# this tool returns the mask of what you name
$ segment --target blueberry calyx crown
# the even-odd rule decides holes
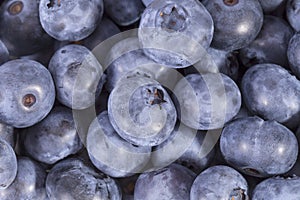
[[[22,100],[22,104],[26,107],[28,108],[32,106],[36,103],[36,97],[32,94],[26,94],[23,98]]]
[[[223,0],[224,4],[228,6],[233,6],[239,3],[239,0]]]
[[[229,200],[249,200],[249,198],[247,194],[245,194],[245,190],[241,188],[235,188],[230,194]]]

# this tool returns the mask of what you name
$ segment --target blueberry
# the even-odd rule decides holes
[[[291,200],[298,200],[300,195],[299,189],[300,185],[300,177],[296,176],[292,176],[294,177],[289,177],[285,178],[281,177],[273,177],[265,180],[258,184],[255,189],[253,193],[253,200],[263,200],[267,199],[278,200],[286,199]]]
[[[89,49],[83,46],[74,44],[70,44],[58,49],[52,57],[49,63],[49,70],[53,77],[56,86],[57,98],[59,102],[66,106],[70,108],[77,109],[84,109],[94,104],[95,99],[102,89],[104,83],[104,79],[102,67],[96,58]]]
[[[16,140],[16,136],[15,129],[13,127],[3,123],[0,123],[0,139],[4,140],[10,144],[13,149],[15,146]]]
[[[263,118],[267,120],[275,120],[281,123],[285,123],[288,127],[292,128],[298,126],[299,122],[300,106],[299,107],[300,97],[298,94],[300,93],[300,82],[286,70],[280,66],[275,64],[259,64],[254,66],[247,70],[242,79],[242,84],[241,88],[244,100],[247,107],[252,113],[258,115]]]
[[[202,4],[196,0],[188,0],[184,1],[176,0],[167,1],[161,0],[155,0],[146,8],[142,16],[139,28],[139,32],[138,36],[142,47],[146,55],[158,63],[174,68],[183,68],[195,63],[199,60],[206,48],[208,48],[212,40],[214,27],[212,18],[208,12]]]
[[[169,138],[165,141],[159,145],[154,147],[151,156],[151,162],[153,169],[158,169],[162,167],[166,166],[175,161],[175,162],[184,166],[188,168],[197,174],[207,167],[213,159],[214,155],[214,147],[217,141],[213,139],[213,134],[211,133],[206,134],[206,133],[202,131],[198,131],[188,127],[181,123],[177,123]]]
[[[9,143],[8,143],[4,140],[0,139],[0,191],[1,193],[2,189],[5,189],[11,185],[15,178],[17,173],[17,162],[16,155],[13,149],[10,145]]]
[[[93,33],[86,38],[82,40],[82,44],[89,49],[92,50],[98,45],[102,42],[116,34],[120,33],[120,30],[116,24],[108,18],[104,16],[103,16],[102,20],[99,21],[97,26]]]
[[[238,112],[241,106],[241,96],[238,86],[227,76],[220,73],[206,73],[204,74],[190,74],[180,80],[175,87],[174,91],[175,99],[177,99],[176,104],[177,109],[180,114],[179,119],[186,125],[197,130],[208,130],[222,128],[224,124],[233,118]]]
[[[118,81],[124,76],[132,76],[135,74],[137,74],[157,80],[161,84],[166,87],[170,89],[174,88],[175,85],[179,78],[179,73],[175,70],[156,63],[145,55],[139,45],[138,37],[129,37],[122,40],[115,44],[110,50],[106,60],[106,66],[108,66],[106,71],[107,75],[106,89],[110,92],[114,88]]]
[[[269,0],[267,1],[263,0],[259,0],[260,3],[264,12],[265,13],[269,13],[276,10],[278,7],[283,6],[283,5],[285,2],[285,0]]]
[[[289,23],[297,33],[298,32],[300,31],[300,16],[299,12],[300,6],[300,1],[298,0],[287,0],[286,7],[286,13],[287,19]]]
[[[41,64],[35,61],[24,59],[17,59],[15,60],[9,61],[0,66],[0,121],[12,126],[19,128],[22,128],[31,126],[42,120],[50,111],[54,103],[55,95],[55,87],[50,72]]]
[[[191,189],[190,196],[190,200],[206,199],[243,200],[248,200],[248,186],[247,182],[242,175],[232,168],[226,166],[220,165],[216,165],[205,170],[198,175],[194,181]]]
[[[244,47],[251,43],[256,37],[260,31],[263,23],[263,12],[260,4],[258,0],[254,0],[250,1],[246,0],[211,0],[203,2],[203,3],[211,15],[213,19],[214,23],[214,31],[212,44],[211,46],[218,49],[228,51],[236,50]]]
[[[243,65],[249,68],[256,64],[265,63],[271,63],[280,65],[287,68],[288,67],[287,52],[288,44],[290,39],[293,35],[293,31],[286,21],[278,17],[267,15],[264,18],[264,22],[262,28],[260,32],[254,41],[253,41],[247,46],[241,49],[239,55],[241,61]]]
[[[85,38],[91,34],[96,28],[98,20],[101,20],[103,13],[103,0],[92,0],[88,1],[84,0],[40,0],[39,8],[39,12],[40,20],[42,26],[47,33],[54,38],[61,41],[77,41]]]
[[[177,115],[175,107],[171,99],[165,89],[156,81],[152,79],[140,76],[135,77],[125,77],[119,81],[115,88],[110,94],[108,102],[108,113],[111,124],[121,137],[135,145],[142,146],[154,146],[160,144],[169,137],[176,123]]]
[[[300,34],[298,33],[291,38],[291,39],[289,43],[287,51],[287,55],[289,63],[290,68],[295,75],[300,79],[300,56],[299,58],[300,50]]]
[[[14,181],[8,188],[4,190],[0,190],[1,200],[9,200],[13,199],[24,200],[34,199],[38,200],[45,200],[46,198],[45,182],[46,178],[46,171],[36,162],[26,157],[18,157],[18,170],[17,175]]]
[[[143,5],[141,0],[102,0],[104,1],[104,5],[105,11],[111,18],[114,22],[121,26],[127,26],[132,24],[140,19],[140,17],[144,10],[144,5]]]
[[[90,158],[93,164],[100,170],[108,175],[112,177],[122,177],[129,176],[135,173],[140,173],[147,163],[150,158],[151,148],[149,147],[141,147],[135,146],[126,141],[119,136],[116,132],[111,125],[109,120],[107,111],[103,111],[91,124],[87,136],[87,149]]]
[[[189,199],[190,188],[191,188],[193,181],[196,176],[193,172],[188,169],[187,168],[177,164],[171,164],[169,166],[156,171],[141,174],[138,179],[135,186],[134,195],[134,200],[141,200],[139,199],[147,200],[151,200],[158,199],[162,200],[179,199]]]
[[[249,117],[245,118],[241,118],[233,121],[227,125],[225,127],[222,132],[220,143],[221,151],[226,161],[243,172],[252,176],[261,177],[266,177],[278,174],[282,174],[290,170],[296,161],[298,153],[298,144],[295,135],[287,128],[275,121],[265,121],[258,117]]]
[[[50,171],[47,177],[46,182],[46,189],[48,197],[52,200],[60,200],[64,199],[69,200],[92,200],[96,199],[107,200],[122,200],[122,195],[120,189],[115,180],[100,172],[95,171],[94,169],[88,166],[82,161],[78,159],[72,159],[72,158],[60,162],[55,165]]]
[[[2,5],[0,9],[0,36],[3,42],[6,46],[10,54],[11,55],[18,56],[31,54],[46,48],[53,42],[51,38],[43,29],[40,23],[39,19],[38,2],[35,0],[5,0]]]
[[[0,41],[0,65],[8,61],[9,59],[9,53],[7,48],[1,40]]]
[[[39,161],[48,164],[52,164],[70,155],[78,152],[82,147],[81,140],[77,134],[75,124],[73,120],[72,111],[69,109],[64,107],[56,106],[51,111],[46,118],[37,124],[28,128],[21,130],[20,134],[25,150],[30,156]]]

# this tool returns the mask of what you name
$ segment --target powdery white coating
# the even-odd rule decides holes
[[[197,62],[201,57],[206,48],[208,48],[212,40],[214,27],[212,18],[204,6],[198,0],[187,0],[183,1],[179,0],[155,0],[146,8],[141,18],[138,36],[142,47],[146,55],[158,63],[174,68],[181,68],[186,67]]]
[[[159,144],[169,137],[176,123],[177,115],[175,107],[171,99],[165,89],[155,80],[141,76],[135,76],[131,77],[125,77],[121,80],[118,83],[114,89],[110,94],[108,102],[108,113],[111,124],[121,137],[133,144],[140,146],[154,146]],[[160,93],[155,95],[155,92]]]
[[[18,172],[16,177],[14,181],[8,188],[4,190],[0,190],[0,196],[1,200],[10,200],[14,199],[21,200],[47,200],[45,186],[46,175],[46,171],[36,162],[27,157],[18,157]]]
[[[162,85],[170,89],[173,89],[180,76],[176,70],[156,63],[152,60],[146,56],[141,48],[137,37],[129,37],[117,43],[111,48],[109,53],[106,59],[107,73],[107,77],[106,88],[110,91],[114,88],[118,81],[124,76],[128,76],[127,73],[132,73],[130,74],[138,73],[145,76],[156,80]]]
[[[255,114],[267,120],[275,120],[281,123],[285,123],[288,127],[294,127],[299,125],[300,107],[300,81],[296,79],[296,77],[292,75],[286,70],[279,65],[271,64],[259,64],[254,66],[247,70],[243,77],[241,87],[243,97],[245,104],[250,111]]]
[[[49,71],[42,65],[36,61],[25,59],[17,59],[15,60],[11,60],[0,66],[0,121],[17,128],[22,128],[31,126],[42,120],[49,113],[53,106],[55,98],[55,89],[52,77]],[[27,95],[33,95],[35,99],[35,103],[29,107],[24,105],[24,98]]]
[[[177,164],[171,164],[171,165],[156,171],[141,174],[138,179],[135,185],[134,196],[134,200],[162,200],[181,199],[189,199],[190,188],[191,188],[193,181],[196,176],[192,171],[187,168]]]
[[[74,159],[70,158],[72,159],[67,159],[56,164],[50,171],[47,177],[46,182],[46,188],[47,194],[50,200],[103,200],[122,200],[122,194],[120,189],[115,180],[104,174],[96,171],[92,168],[88,167],[84,162],[78,159]]]
[[[15,178],[17,173],[17,162],[16,155],[12,147],[4,140],[0,139],[0,192],[2,189],[6,189],[9,185],[11,185]]]
[[[109,120],[107,111],[103,111],[91,124],[87,136],[87,150],[90,158],[92,162],[99,170],[112,177],[124,177],[132,175],[135,173],[140,173],[147,163],[150,157],[151,147],[144,147],[134,146],[120,137],[116,132],[111,125]]]
[[[239,89],[233,80],[232,80],[226,75],[219,73],[206,73],[204,74],[190,74],[180,80],[175,87],[173,92],[177,101],[176,105],[180,118],[179,118],[185,125],[198,130],[208,130],[222,128],[224,124],[233,118],[238,112],[241,106],[241,95]]]
[[[23,141],[25,151],[32,157],[37,160],[41,162],[49,164],[53,164],[58,161],[70,155],[78,152],[82,148],[82,144],[76,130],[75,125],[72,114],[72,110],[65,107],[58,106],[53,108],[47,117],[37,124],[26,129],[21,130],[20,135]]]
[[[104,9],[103,8],[103,0],[63,0],[59,1],[55,0],[40,0],[39,7],[39,15],[41,24],[44,29],[49,35],[58,40],[63,41],[77,41],[85,38],[88,36],[96,29],[97,23],[102,17]]]
[[[70,108],[75,109],[83,109],[87,108],[95,103],[95,99],[102,89],[103,84],[104,80],[103,71],[102,67],[95,56],[94,56],[90,50],[85,47],[80,45],[71,44],[63,47],[57,50],[50,60],[48,68],[52,75],[55,83],[57,95],[57,99],[64,105]]]
[[[211,167],[200,173],[194,181],[190,193],[190,200],[233,200],[231,199],[238,200],[249,200],[248,194],[248,187],[247,182],[243,176],[231,167],[220,165],[215,166]]]
[[[266,177],[278,174],[282,174],[288,172],[296,162],[298,153],[298,145],[296,137],[289,129],[275,121],[265,121],[258,117],[249,117],[237,119],[228,124],[223,130],[220,140],[220,146],[222,154],[227,162],[244,173],[253,176],[262,177]]]
[[[300,194],[299,188],[300,186],[300,177],[296,176],[286,178],[278,177],[273,177],[265,180],[258,184],[255,188],[253,192],[253,195],[252,200],[265,200],[269,199],[276,200],[284,200],[282,199],[291,200],[299,200]]]

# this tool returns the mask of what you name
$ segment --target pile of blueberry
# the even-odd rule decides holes
[[[48,0],[0,0],[0,200],[206,200],[300,200],[300,155],[299,151],[300,133],[300,32],[300,0]]]

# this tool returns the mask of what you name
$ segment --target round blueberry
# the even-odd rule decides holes
[[[241,88],[245,104],[252,113],[257,115],[267,120],[275,120],[286,125],[291,128],[299,125],[300,106],[300,96],[298,95],[300,92],[300,82],[286,70],[280,66],[275,64],[258,64],[248,69],[244,75],[242,81]]]
[[[43,49],[45,49],[50,46],[53,42],[52,38],[44,31],[40,23],[39,18],[38,1],[34,0],[5,0],[2,5],[0,9],[0,35],[1,39],[7,48],[10,55],[17,56],[27,55],[35,53]]]
[[[110,94],[108,102],[108,113],[111,124],[121,137],[135,145],[142,146],[154,146],[159,144],[168,138],[175,126],[177,115],[175,107],[170,97],[164,88],[155,80],[141,76],[134,77],[125,77],[121,79]]]
[[[289,23],[293,28],[295,31],[299,32],[300,30],[300,15],[299,11],[300,7],[300,1],[298,0],[287,0],[286,7],[286,13],[287,19]]]
[[[288,48],[287,51],[287,55],[289,63],[290,68],[295,75],[300,79],[300,56],[299,58],[300,52],[300,34],[298,33],[294,35],[289,42]]]
[[[168,166],[159,170],[145,173],[141,174],[136,182],[135,186],[134,195],[134,200],[141,200],[139,199],[147,200],[151,200],[158,199],[162,200],[179,199],[189,199],[190,188],[191,188],[193,181],[196,176],[193,172],[188,169],[187,168],[177,164],[172,164]]]
[[[15,60],[9,61],[0,66],[0,121],[18,128],[22,128],[31,126],[42,120],[49,113],[53,106],[55,98],[55,89],[52,77],[49,71],[42,65],[36,61],[24,59],[17,59]]]
[[[208,199],[223,200],[248,200],[248,186],[247,182],[243,176],[235,170],[227,166],[220,165],[216,165],[205,170],[198,175],[194,181],[190,193],[190,200]]]
[[[239,118],[226,125],[222,132],[220,143],[221,151],[224,157],[227,162],[241,171],[249,175],[259,177],[266,177],[279,174],[282,174],[288,171],[292,168],[296,161],[298,153],[298,143],[294,133],[284,126],[274,121],[265,121],[258,117],[249,117],[245,118]]]
[[[47,33],[54,38],[61,41],[77,41],[85,38],[91,34],[96,28],[98,20],[101,20],[103,13],[104,9],[103,0],[92,0],[88,1],[84,0],[40,0],[39,8],[39,12],[40,20],[42,26]]]
[[[201,57],[206,48],[208,48],[212,40],[214,27],[213,25],[213,21],[210,15],[203,5],[198,0],[184,0],[186,1],[176,0],[165,1],[163,0],[155,0],[146,8],[142,16],[139,28],[139,32],[138,36],[142,47],[146,55],[158,63],[174,68],[181,68],[186,67],[197,62]]]
[[[95,99],[99,94],[102,89],[104,83],[104,79],[102,67],[99,63],[97,59],[90,50],[83,46],[74,44],[70,44],[58,49],[52,57],[49,63],[49,70],[53,77],[56,86],[57,98],[59,102],[68,107],[74,109],[83,109],[87,108],[95,103]]]
[[[69,200],[92,200],[96,199],[107,200],[122,200],[122,195],[120,189],[115,180],[100,172],[95,171],[94,169],[88,166],[82,161],[78,159],[72,159],[72,158],[60,162],[55,165],[50,171],[47,177],[46,182],[46,189],[48,197],[52,200],[60,200],[64,199]]]
[[[211,46],[218,49],[228,51],[236,50],[244,47],[251,43],[256,37],[260,31],[263,23],[263,12],[260,4],[258,0],[211,0],[203,2],[203,3],[211,15],[213,19],[214,25],[214,31],[212,44]]]
[[[64,107],[58,106],[54,107],[45,119],[31,127],[24,129],[20,131],[20,136],[25,150],[30,156],[39,161],[48,164],[52,164],[70,155],[78,152],[82,148],[82,144],[80,139],[77,133],[71,110]]]
[[[179,119],[186,125],[197,130],[208,130],[222,128],[224,124],[233,118],[238,112],[241,106],[241,95],[239,89],[233,80],[232,80],[226,75],[219,73],[205,73],[203,74],[190,74],[180,80],[175,87],[173,92],[175,96],[177,109],[180,114]]]

